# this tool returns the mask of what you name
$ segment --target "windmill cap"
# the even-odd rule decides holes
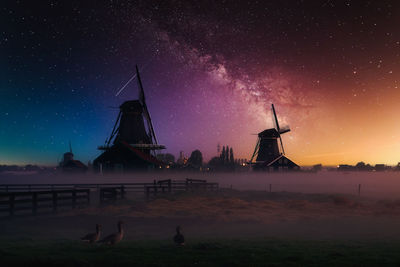
[[[142,113],[143,111],[143,107],[139,100],[130,100],[132,101],[127,101],[123,103],[120,107],[120,110],[123,112],[127,112],[127,113],[131,112],[138,113]]]
[[[278,132],[275,128],[270,128],[272,129],[267,129],[263,131],[258,134],[259,137],[270,137],[277,138],[279,137],[279,133]]]

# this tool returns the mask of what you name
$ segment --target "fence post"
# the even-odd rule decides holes
[[[100,189],[100,203],[103,203],[104,199],[104,191],[101,187]]]
[[[168,182],[168,188],[170,194],[172,191],[172,183],[171,178]]]
[[[86,194],[87,192],[87,204],[90,204],[90,191],[91,193],[90,189],[87,189]]]
[[[55,191],[53,191],[52,196],[53,200],[52,198],[53,204],[53,212],[56,212],[57,210],[57,192]]]
[[[34,192],[32,196],[32,211],[35,216],[37,213],[38,201],[37,196],[37,192]]]
[[[14,215],[15,198],[15,197],[14,193],[13,195],[12,193],[9,198],[9,213],[11,216]]]
[[[361,192],[361,184],[359,184],[358,187],[358,196],[360,196]]]
[[[153,183],[154,191],[154,195],[157,195],[157,184],[155,179]]]
[[[269,191],[271,194],[272,190],[272,184],[269,184]]]
[[[124,199],[125,197],[125,192],[124,185],[121,185],[121,199]]]
[[[76,191],[77,190],[73,189],[72,194],[72,208],[75,208],[76,206]]]
[[[118,196],[118,192],[117,188],[113,188],[112,191],[113,202],[115,202],[117,200]]]

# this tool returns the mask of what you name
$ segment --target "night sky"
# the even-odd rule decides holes
[[[217,144],[232,146],[236,157],[250,159],[257,139],[256,133],[273,126],[269,104],[274,103],[281,125],[289,125],[293,131],[282,135],[287,156],[297,163],[304,165],[320,163],[331,164],[364,162],[396,164],[400,159],[400,2],[380,0],[372,1],[296,1],[292,0],[266,1],[20,1],[6,1],[0,3],[0,164],[23,163],[57,164],[71,141],[75,157],[86,163],[101,153],[96,149],[109,135],[118,113],[118,107],[123,101],[138,98],[136,81],[132,82],[118,97],[114,95],[133,74],[135,65],[139,66],[150,112],[159,142],[167,147],[166,151],[177,156],[181,149],[188,156],[193,149],[201,149],[206,161],[217,154]]]

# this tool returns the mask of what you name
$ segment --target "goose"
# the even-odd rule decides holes
[[[112,245],[116,244],[121,241],[124,235],[124,231],[122,226],[124,222],[120,221],[118,223],[118,232],[116,233],[111,234],[102,239],[103,240],[98,241],[99,243],[103,243],[107,244]]]
[[[184,237],[180,232],[181,228],[182,227],[178,226],[176,228],[176,234],[173,239],[176,245],[182,246],[186,245],[183,243],[185,242]]]
[[[96,232],[94,233],[90,233],[81,238],[82,241],[84,242],[93,243],[98,241],[100,237],[101,233],[101,225],[97,224],[96,225]]]

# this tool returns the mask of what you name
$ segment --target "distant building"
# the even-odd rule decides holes
[[[187,156],[186,158],[183,151],[180,151],[179,156],[179,157],[176,163],[179,165],[185,165],[187,163],[188,159]]]
[[[385,164],[376,164],[375,167],[375,171],[384,171],[386,168]]]
[[[338,166],[338,170],[341,171],[354,171],[355,169],[355,167],[351,165],[345,164],[341,164]]]
[[[65,153],[64,152],[63,159],[59,165],[62,171],[67,172],[86,172],[88,169],[88,167],[80,161],[78,160],[74,160],[74,154],[73,156],[71,145],[70,147],[70,151]]]
[[[298,170],[299,166],[295,163],[289,159],[284,155],[281,155],[269,163],[265,162],[264,165],[259,165],[260,168],[264,170],[277,171],[278,171]]]
[[[312,166],[312,171],[313,171],[317,172],[322,170],[322,164],[317,164]]]

